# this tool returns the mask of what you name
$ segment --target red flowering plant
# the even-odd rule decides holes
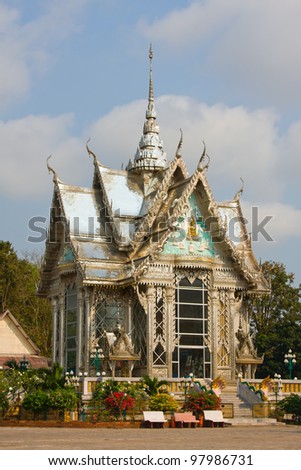
[[[203,410],[216,410],[220,409],[221,405],[221,399],[211,390],[205,390],[198,392],[192,390],[187,396],[184,404],[182,408],[186,411],[192,411],[197,418],[202,415]]]
[[[116,418],[125,419],[126,412],[134,407],[134,398],[130,396],[126,393],[119,391],[110,393],[112,394],[104,400],[106,410],[113,414]]]

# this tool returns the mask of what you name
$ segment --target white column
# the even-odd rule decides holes
[[[77,374],[78,374],[82,366],[83,361],[82,352],[82,337],[83,333],[82,329],[83,317],[83,295],[82,290],[81,288],[77,290],[77,341],[76,362],[76,370]]]
[[[56,363],[58,361],[57,352],[57,328],[58,308],[58,302],[56,297],[52,297],[51,300],[52,321],[52,364]]]
[[[89,375],[90,354],[90,323],[91,325],[90,316],[90,308],[91,302],[89,289],[87,287],[85,290],[85,330],[84,334],[85,342],[85,348],[84,369]]]
[[[212,315],[211,330],[211,347],[212,355],[211,353],[212,361],[212,377],[216,377],[218,369],[217,361],[218,343],[218,315],[219,311],[218,306],[218,293],[217,289],[211,289],[211,312],[208,312],[209,315]]]
[[[235,352],[236,348],[235,333],[235,325],[236,307],[234,291],[230,291],[229,294],[229,334],[230,352],[231,380],[235,380],[236,376],[236,356]]]
[[[174,346],[173,341],[174,326],[173,324],[175,320],[173,315],[174,307],[174,287],[166,287],[166,304],[167,312],[166,310],[167,326],[167,331],[165,332],[166,336],[166,343],[167,347],[166,350],[166,361],[168,369],[168,377],[172,377],[172,355]]]
[[[61,367],[65,367],[64,353],[65,333],[65,296],[64,292],[61,292],[59,298],[59,363]]]
[[[154,335],[153,327],[154,321],[154,317],[153,319],[154,313],[155,291],[154,287],[148,287],[146,295],[147,297],[147,371],[148,375],[153,375],[153,355]]]

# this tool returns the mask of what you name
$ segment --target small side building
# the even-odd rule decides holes
[[[40,355],[40,351],[24,330],[10,311],[8,310],[0,314],[0,367],[5,368],[8,361],[14,361],[19,365],[23,363],[24,365],[35,369],[49,366],[48,359]]]

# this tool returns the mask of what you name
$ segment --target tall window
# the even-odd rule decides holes
[[[76,289],[72,287],[68,287],[66,291],[65,298],[65,329],[66,335],[65,339],[66,349],[66,362],[65,366],[68,371],[72,370],[76,373],[76,349],[77,343],[76,339],[77,331],[77,294]]]
[[[112,301],[103,300],[96,306],[95,316],[94,320],[95,336],[99,340],[99,344],[102,349],[104,348],[104,341],[105,331],[111,332],[115,329],[117,320],[119,320],[120,324],[124,327],[124,310],[123,306],[117,300],[116,302]]]
[[[138,364],[142,369],[146,368],[147,360],[146,332],[146,319],[147,317],[144,310],[138,301],[134,304],[133,317],[133,327],[132,335],[131,340],[132,338],[132,344],[135,345],[135,349],[140,355],[140,360]]]
[[[173,354],[173,377],[185,377],[192,373],[195,377],[206,378],[211,377],[211,365],[210,354],[206,344],[206,339],[208,332],[208,290],[202,281],[197,279],[191,284],[187,278],[183,278],[177,287],[176,292],[176,333],[179,338],[179,342]]]

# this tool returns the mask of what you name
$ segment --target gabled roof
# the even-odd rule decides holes
[[[0,313],[0,355],[10,356],[17,354],[29,354],[38,355],[40,351],[33,341],[30,338],[17,320],[9,310],[5,310],[7,311]],[[6,322],[7,327],[3,326]]]
[[[237,193],[232,201],[221,203],[215,201],[206,177],[210,159],[206,152],[205,145],[195,172],[189,177],[182,155],[183,131],[173,161],[168,164],[159,133],[154,104],[152,73],[152,50],[150,49],[150,72],[149,95],[143,131],[135,158],[129,164],[126,170],[113,170],[100,163],[96,155],[87,147],[88,154],[93,156],[94,168],[93,188],[84,188],[67,185],[61,182],[52,168],[48,165],[48,169],[53,173],[54,189],[53,205],[64,222],[64,229],[55,230],[55,219],[51,220],[39,293],[45,295],[55,273],[78,271],[86,284],[125,285],[140,273],[145,272],[150,258],[154,260],[173,252],[172,248],[164,249],[180,226],[180,219],[187,216],[191,211],[190,205],[192,197],[196,197],[196,204],[203,222],[196,229],[206,231],[206,236],[198,237],[197,246],[194,240],[182,244],[180,252],[173,256],[179,260],[186,256],[189,261],[199,262],[210,257],[211,265],[229,260],[250,287],[264,290],[268,288],[253,253],[242,215],[239,199],[242,189]],[[229,220],[234,217],[238,217],[239,221],[236,225],[237,237],[231,237]],[[52,235],[57,232],[58,236],[52,241]],[[68,256],[65,255],[65,249],[69,250]]]

